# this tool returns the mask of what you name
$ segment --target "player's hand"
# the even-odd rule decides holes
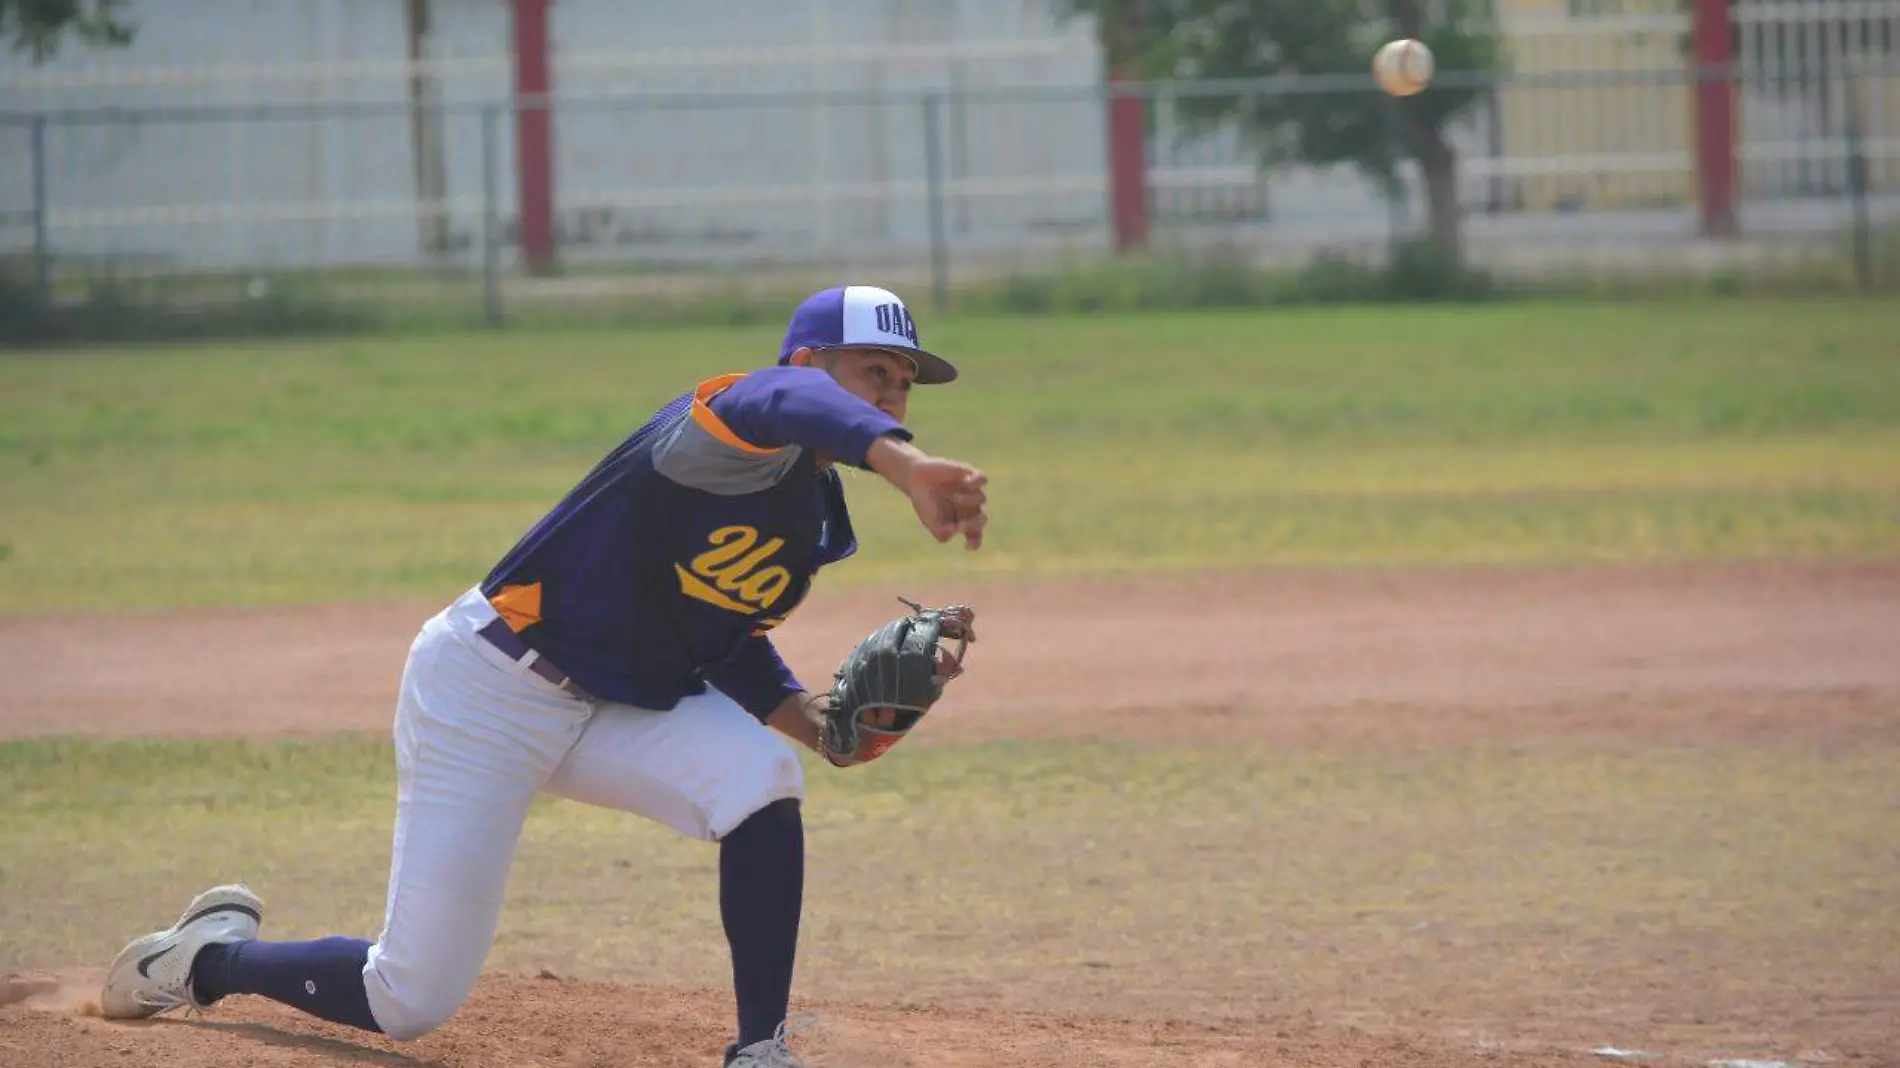
[[[988,478],[976,469],[960,462],[933,457],[925,457],[912,464],[909,486],[904,487],[921,522],[940,543],[962,535],[967,549],[979,549],[987,522],[985,486]]]
[[[867,463],[909,498],[920,521],[940,543],[962,534],[967,549],[979,549],[987,522],[985,485],[988,477],[970,465],[926,454],[907,443],[893,437],[878,438],[867,453]]]

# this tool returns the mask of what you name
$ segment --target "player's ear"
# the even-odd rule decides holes
[[[788,362],[791,366],[805,367],[813,365],[814,352],[808,347],[800,347],[790,355]]]

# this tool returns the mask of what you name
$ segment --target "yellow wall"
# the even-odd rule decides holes
[[[1500,101],[1506,158],[1546,173],[1510,177],[1506,181],[1525,210],[1592,209],[1683,204],[1694,197],[1693,92],[1687,83],[1513,87],[1503,90]],[[1667,24],[1639,26],[1611,11],[1599,18],[1566,14],[1566,0],[1504,0],[1505,42],[1509,64],[1516,73],[1680,70],[1686,62],[1679,46],[1681,29]],[[1624,14],[1675,17],[1674,6],[1625,0]],[[1592,0],[1571,0],[1588,11]],[[1595,0],[1596,11],[1614,4]]]
[[[1505,187],[1524,210],[1587,210],[1693,203],[1696,194],[1694,85],[1684,83],[1505,88],[1500,95],[1505,160],[1527,173],[1506,176]],[[1514,72],[1528,74],[1569,71],[1681,71],[1693,61],[1683,48],[1689,22],[1675,0],[1500,0],[1507,57]],[[1900,74],[1863,78],[1860,88],[1866,137],[1900,141]],[[1870,185],[1881,190],[1900,189],[1900,151],[1875,152],[1869,166]],[[1750,168],[1743,166],[1741,195],[1747,198]]]

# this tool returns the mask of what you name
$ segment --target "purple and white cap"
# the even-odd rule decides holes
[[[799,347],[819,351],[846,347],[876,349],[909,359],[916,370],[916,385],[944,384],[955,380],[959,372],[950,362],[919,347],[916,324],[900,297],[882,288],[850,285],[823,290],[806,299],[794,313],[783,340],[778,362],[785,365]]]

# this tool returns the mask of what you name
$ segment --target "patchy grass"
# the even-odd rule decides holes
[[[993,529],[982,554],[957,553],[919,535],[904,503],[867,475],[855,479],[864,553],[826,582],[1192,568],[1693,558],[1893,556],[1900,544],[1900,365],[1890,357],[1900,309],[1869,301],[1799,301],[1339,309],[1075,318],[958,319],[927,327],[927,342],[964,363],[964,382],[916,394],[912,422],[925,446],[974,461],[993,473]],[[662,401],[705,376],[767,363],[777,330],[753,327],[491,335],[15,354],[0,360],[0,612],[446,596],[469,585],[610,446]]]
[[[1146,749],[1102,742],[919,747],[850,774],[811,767],[810,872],[800,980],[806,996],[1167,1013],[1315,1012],[1344,1018],[1396,1018],[1424,1006],[1463,1005],[1477,1022],[1522,1035],[1530,1017],[1601,1012],[1608,1036],[1705,1023],[1729,1041],[1769,1018],[1800,1031],[1788,1012],[1883,1011],[1900,985],[1900,906],[1890,889],[1900,872],[1890,820],[1900,801],[1890,749],[1712,742],[1691,746],[1264,747]],[[391,754],[382,739],[339,737],[304,742],[43,740],[0,745],[2,970],[102,962],[210,881],[244,878],[266,896],[275,937],[378,930],[393,808]],[[491,968],[718,988],[726,966],[715,906],[716,850],[622,814],[544,799],[529,818]],[[1617,1019],[1624,1003],[1642,1004],[1649,1019]],[[1697,1018],[1709,1003],[1738,1016]]]

